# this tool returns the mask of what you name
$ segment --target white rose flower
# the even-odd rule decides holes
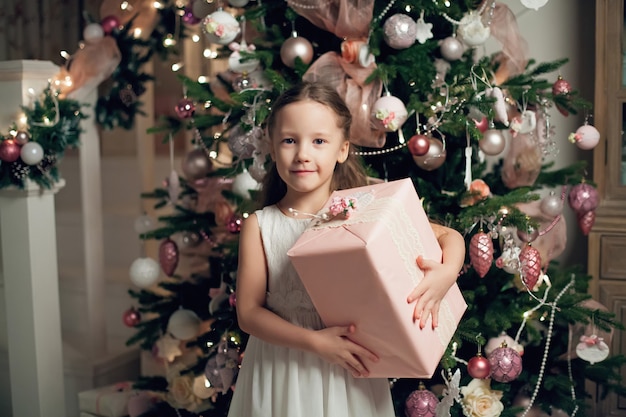
[[[466,417],[499,417],[504,408],[501,400],[503,392],[490,389],[490,379],[473,379],[468,385],[460,388],[461,394],[463,395],[462,402],[466,411],[470,414]]]

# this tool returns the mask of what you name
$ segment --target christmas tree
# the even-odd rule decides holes
[[[236,304],[237,238],[242,219],[259,206],[255,199],[269,157],[263,145],[264,123],[274,99],[288,87],[304,79],[332,83],[345,98],[354,118],[351,140],[357,147],[372,176],[389,181],[410,176],[430,218],[459,230],[467,239],[467,262],[457,281],[469,306],[432,380],[390,379],[397,416],[586,415],[586,379],[624,395],[618,370],[625,358],[608,352],[613,329],[619,326],[605,308],[587,295],[588,276],[578,267],[564,267],[552,262],[564,249],[566,224],[561,212],[567,204],[578,214],[578,225],[585,235],[591,229],[598,197],[582,163],[556,170],[548,160],[558,142],[552,131],[553,119],[592,108],[566,80],[553,75],[567,60],[537,63],[527,57],[527,46],[517,31],[515,17],[505,5],[490,1],[354,1],[318,0],[254,2],[231,0],[211,10],[197,6],[197,1],[180,7],[185,25],[198,25],[228,63],[228,69],[206,84],[180,77],[185,94],[176,107],[177,118],[164,119],[151,131],[171,140],[181,129],[192,132],[194,147],[184,158],[181,176],[173,167],[166,186],[142,197],[156,200],[156,208],[171,207],[158,224],[144,215],[135,224],[141,239],[160,241],[158,260],[140,257],[130,267],[131,280],[138,288],[129,291],[139,305],[125,313],[125,322],[138,330],[128,342],[151,352],[163,363],[164,375],[144,378],[135,385],[151,394],[135,397],[130,415],[226,415],[248,336],[237,327]],[[587,122],[568,139],[581,149],[593,149],[600,134]],[[481,46],[492,36],[502,43],[502,50],[491,56],[480,56]],[[554,190],[541,199],[541,189]]]

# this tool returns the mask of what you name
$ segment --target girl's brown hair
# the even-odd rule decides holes
[[[307,100],[311,100],[326,106],[335,113],[335,119],[338,127],[342,128],[344,138],[348,141],[352,119],[351,113],[335,89],[325,84],[318,82],[303,82],[289,89],[279,96],[272,105],[272,110],[267,120],[267,126],[269,137],[271,142],[278,113],[289,104]],[[335,168],[331,184],[331,190],[345,189],[367,185],[367,177],[361,160],[355,153],[354,147],[351,143],[348,158],[342,163],[338,163]],[[286,194],[287,188],[285,183],[279,176],[273,160],[262,185],[262,200],[263,206],[275,204]]]

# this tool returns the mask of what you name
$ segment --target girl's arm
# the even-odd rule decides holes
[[[306,329],[288,322],[265,307],[267,279],[267,264],[261,238],[260,231],[256,215],[252,214],[242,225],[239,244],[239,260],[237,282],[237,315],[240,328],[246,332],[270,343],[315,353],[329,362],[338,364],[346,369],[356,376],[365,376],[368,372],[359,357],[366,357],[373,361],[379,360],[373,353],[349,340],[347,336],[355,330],[353,326],[338,326],[317,331]]]
[[[437,327],[440,303],[449,289],[456,281],[465,259],[465,242],[461,234],[455,230],[445,226],[431,223],[432,228],[442,249],[443,257],[441,262],[425,259],[421,255],[417,259],[418,266],[424,271],[424,279],[416,286],[407,299],[409,303],[417,301],[414,311],[414,320],[419,320],[421,328],[425,327],[428,317],[432,314],[432,324],[433,328]]]

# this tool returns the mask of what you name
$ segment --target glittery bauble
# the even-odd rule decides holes
[[[578,214],[577,219],[578,217],[578,223],[579,227],[583,233],[583,235],[587,236],[591,230],[595,222],[596,215],[594,210],[592,210],[582,214]]]
[[[420,386],[420,389],[413,391],[407,398],[405,404],[405,417],[436,417],[436,409],[439,401],[435,394],[428,390]]]
[[[141,321],[141,315],[139,311],[135,308],[131,307],[123,313],[123,323],[128,327],[133,327],[140,323]]]
[[[97,23],[91,23],[87,24],[83,30],[83,39],[86,41],[91,41],[102,38],[104,35],[104,30],[101,24]]]
[[[182,98],[175,107],[175,111],[179,118],[185,119],[189,118],[193,116],[195,112],[195,106],[194,101],[188,98]]]
[[[30,136],[28,132],[27,131],[19,130],[21,131],[17,131],[15,136],[14,139],[19,145],[23,145],[29,141],[30,140]]]
[[[237,348],[228,346],[226,342],[221,342],[217,348],[217,353],[208,360],[205,369],[205,375],[213,387],[219,390],[223,393],[227,392],[233,384],[237,376],[239,369],[239,352]]]
[[[504,150],[506,143],[505,139],[501,131],[497,129],[487,129],[483,134],[483,138],[479,140],[479,148],[487,155],[493,156],[498,155]]]
[[[423,156],[428,152],[430,145],[429,137],[425,135],[420,134],[416,134],[409,139],[408,146],[409,150],[413,156]]]
[[[563,200],[555,195],[553,191],[550,194],[542,199],[540,206],[542,213],[550,217],[555,217],[561,214],[563,209]]]
[[[490,364],[488,359],[484,357],[480,354],[478,354],[470,359],[467,366],[468,373],[471,377],[479,379],[483,379],[489,377],[491,370]]]
[[[30,141],[25,144],[21,147],[20,156],[23,162],[28,165],[35,165],[39,163],[43,159],[44,155],[44,151],[41,145],[34,141]]]
[[[413,159],[417,166],[427,171],[431,171],[436,169],[445,163],[447,153],[445,149],[442,141],[435,138],[429,138],[430,145],[428,151],[425,155],[421,156],[413,156]]]
[[[441,54],[443,58],[449,61],[455,61],[463,57],[464,50],[464,46],[462,42],[455,36],[449,36],[441,41],[440,48]]]
[[[408,15],[399,13],[391,16],[390,18],[385,21],[383,28],[383,34],[385,42],[391,47],[395,49],[404,49],[409,47],[414,44],[416,40],[417,30],[416,22]]]
[[[491,237],[486,233],[481,231],[472,236],[469,246],[469,251],[470,261],[472,266],[481,278],[485,277],[491,267],[493,260],[493,255],[494,249]]]
[[[169,277],[173,275],[178,265],[179,259],[179,253],[178,248],[175,242],[168,238],[161,242],[159,249],[159,263],[164,273]]]
[[[20,156],[21,148],[19,144],[13,139],[6,139],[0,143],[0,160],[4,162],[9,162],[7,163],[15,162]]]
[[[187,6],[184,10],[183,12],[182,19],[183,23],[187,24],[188,25],[195,25],[199,23],[202,19],[199,18],[195,16],[191,7]]]
[[[596,188],[587,183],[581,183],[572,187],[568,196],[568,201],[572,209],[578,214],[583,214],[596,209],[599,202],[599,197]]]
[[[541,275],[541,257],[538,250],[530,245],[525,245],[521,251],[519,256],[522,281],[527,288],[532,291],[537,283],[540,275]]]
[[[491,369],[491,378],[499,382],[506,383],[515,380],[520,374],[522,370],[522,359],[519,353],[513,348],[504,346],[497,348],[490,354],[488,358]]]
[[[379,130],[383,130],[387,132],[393,132],[399,129],[405,122],[408,116],[407,110],[403,102],[396,97],[388,94],[381,97],[372,105],[372,121]]]
[[[560,75],[553,85],[552,88],[552,93],[555,95],[565,95],[570,93],[571,91],[571,86],[569,82],[565,80],[564,80]]]
[[[577,129],[575,135],[576,139],[574,143],[579,148],[583,150],[588,150],[592,149],[599,143],[600,137],[600,133],[595,127],[591,125],[585,124]]]
[[[312,60],[314,51],[311,43],[306,38],[298,36],[294,31],[291,37],[284,41],[283,45],[281,46],[280,53],[281,60],[283,64],[290,68],[295,68],[296,58],[301,59],[303,63],[308,65]]]
[[[226,45],[233,41],[240,32],[241,28],[238,22],[234,16],[222,10],[218,10],[204,17],[201,23],[202,29],[210,43],[216,43],[222,45]]]
[[[145,257],[147,258],[138,258],[130,265],[129,275],[132,283],[141,288],[145,288],[150,286],[156,282],[160,273],[160,268],[158,263],[151,258]]]
[[[121,24],[119,18],[116,16],[110,15],[105,17],[104,17],[100,23],[101,26],[105,34],[109,35],[110,34],[115,30],[119,29],[119,28]]]
[[[208,157],[204,149],[200,148],[196,148],[188,153],[185,157],[182,163],[182,170],[187,180],[192,181],[206,177],[208,173],[210,173],[212,169],[212,162]]]
[[[170,317],[168,322],[167,331],[175,338],[179,340],[189,340],[194,338],[197,336],[200,329],[200,325],[201,321],[197,314],[191,310],[182,308],[175,311]]]

